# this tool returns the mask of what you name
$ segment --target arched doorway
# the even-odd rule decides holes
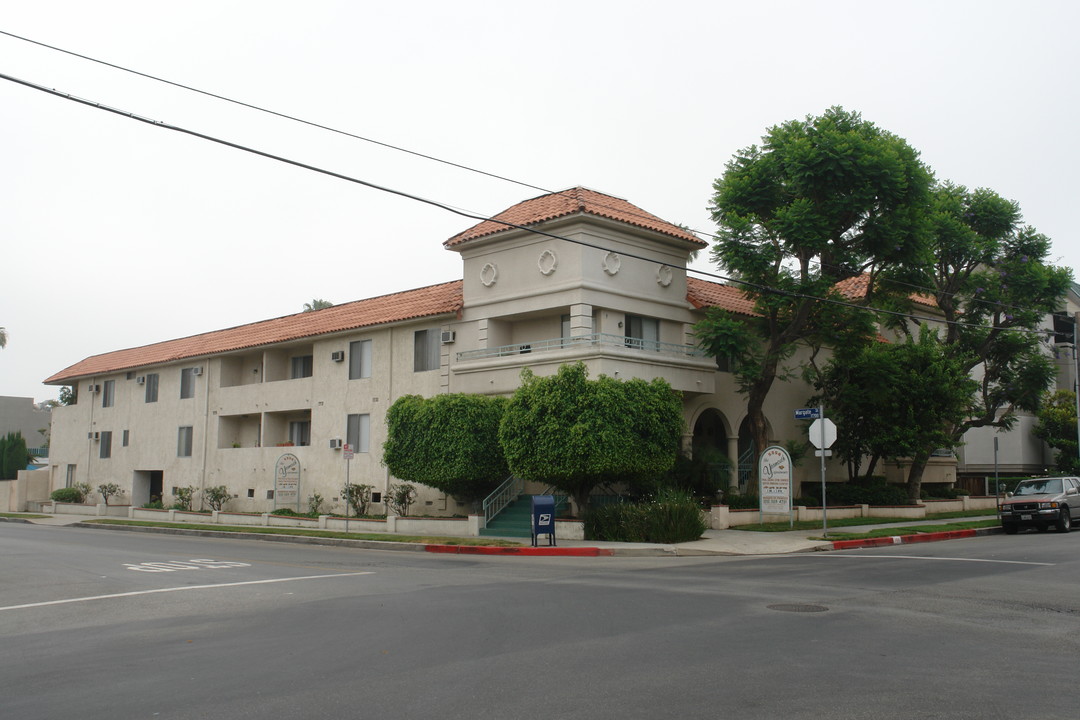
[[[692,443],[692,456],[695,463],[706,476],[707,484],[714,488],[725,489],[734,485],[735,475],[732,471],[735,460],[730,457],[731,445],[724,416],[718,411],[712,408],[705,409],[695,422]]]

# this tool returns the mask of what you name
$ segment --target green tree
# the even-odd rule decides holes
[[[8,432],[0,442],[0,479],[16,479],[18,471],[26,469],[31,460],[25,440],[20,432]]]
[[[99,485],[97,489],[101,496],[105,505],[108,505],[109,499],[111,497],[119,496],[121,493],[121,489],[118,484],[109,482],[111,483],[104,483]]]
[[[819,397],[812,400],[814,404],[822,400],[829,409],[829,415],[842,430],[831,449],[847,464],[849,479],[872,476],[879,461],[911,456],[923,447],[952,448],[956,440],[945,430],[948,425],[962,420],[966,400],[977,388],[977,384],[941,342],[937,335],[924,325],[918,337],[897,343],[876,342],[853,349],[839,348],[818,379]]]
[[[69,386],[63,386],[60,390],[58,403],[65,406],[77,404],[77,387]]]
[[[653,483],[674,467],[684,426],[680,396],[662,379],[621,381],[603,375],[592,381],[584,364],[579,364],[562,366],[554,376],[537,377],[528,369],[522,370],[522,383],[510,401],[498,433],[511,472],[524,480],[548,483],[573,496],[580,512],[587,508],[589,493],[598,485],[606,483]]]
[[[310,302],[303,303],[303,312],[311,312],[331,307],[334,306],[332,302],[322,299],[314,299]]]
[[[758,451],[769,445],[763,405],[776,380],[791,377],[784,365],[801,345],[835,344],[840,336],[869,337],[871,318],[838,304],[822,303],[819,298],[841,299],[835,284],[867,273],[871,277],[866,301],[871,303],[883,277],[917,277],[926,260],[925,209],[931,176],[916,152],[904,140],[837,106],[819,116],[788,122],[768,129],[761,147],[752,146],[741,151],[727,164],[725,174],[715,182],[711,211],[719,230],[712,254],[716,263],[742,283],[746,294],[754,300],[757,317],[750,321],[715,308],[694,328],[700,345],[714,356],[734,358],[738,387],[747,397],[747,419]]]
[[[1007,430],[1015,426],[1017,410],[1037,412],[1044,393],[1056,376],[1056,368],[1042,345],[1041,328],[1045,318],[1058,308],[1071,281],[1071,271],[1048,264],[1050,239],[1023,224],[1019,205],[987,189],[971,190],[945,182],[934,187],[930,207],[931,236],[934,259],[931,281],[932,296],[946,323],[942,341],[963,370],[980,380],[974,391],[965,400],[961,420],[945,420],[944,430],[954,447],[970,428],[991,427]],[[918,499],[923,472],[936,445],[928,443],[914,452],[908,482],[909,498]],[[902,328],[911,334],[910,323],[900,323]]]
[[[8,335],[5,327],[0,327],[0,349],[5,348],[8,340]]]
[[[1046,396],[1038,413],[1038,422],[1032,432],[1056,451],[1055,456],[1055,464],[1059,472],[1070,474],[1080,474],[1080,458],[1078,458],[1078,444],[1076,402],[1076,396],[1074,392],[1066,390],[1060,390]]]
[[[387,438],[383,446],[383,462],[394,477],[435,488],[460,500],[473,502],[481,500],[505,480],[509,473],[505,457],[499,443],[498,428],[508,401],[504,398],[461,394],[446,394],[428,398],[408,394],[397,399],[387,411]]]
[[[212,510],[221,511],[225,503],[233,497],[226,486],[221,485],[203,489],[203,497],[205,502],[210,506]]]

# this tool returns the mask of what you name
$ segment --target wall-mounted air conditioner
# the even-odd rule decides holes
[[[340,438],[331,438],[329,441],[329,445],[331,449],[337,450],[341,450],[343,446],[343,440]]]
[[[90,393],[96,393],[100,391],[101,386],[98,384],[91,384],[87,386],[87,391]]]
[[[145,376],[137,376],[135,379],[137,384],[140,385],[144,385],[146,380]]]
[[[192,370],[192,375],[195,376],[201,376],[203,372],[203,368],[201,367],[193,367]]]
[[[444,344],[450,344],[455,342],[456,338],[456,331],[442,331],[441,336],[441,342]]]
[[[100,441],[100,432],[88,432],[88,439],[90,439],[94,441]]]
[[[344,361],[345,357],[345,352],[340,350],[338,351],[332,351],[331,358],[333,362],[340,362]]]

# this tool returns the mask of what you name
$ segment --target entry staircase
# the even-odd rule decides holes
[[[522,493],[523,484],[519,479],[511,477],[484,501],[485,527],[479,531],[481,536],[496,537],[530,538],[532,527],[531,523],[532,495]],[[567,499],[565,495],[554,495],[556,516],[566,505]]]

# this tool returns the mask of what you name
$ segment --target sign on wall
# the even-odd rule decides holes
[[[759,493],[761,513],[777,513],[790,514],[792,507],[792,465],[790,456],[785,448],[777,446],[769,446],[761,455],[759,461]]]
[[[299,492],[301,468],[299,459],[293,454],[289,453],[280,456],[276,464],[274,502],[276,508],[289,507],[299,511],[299,505],[300,497]]]

